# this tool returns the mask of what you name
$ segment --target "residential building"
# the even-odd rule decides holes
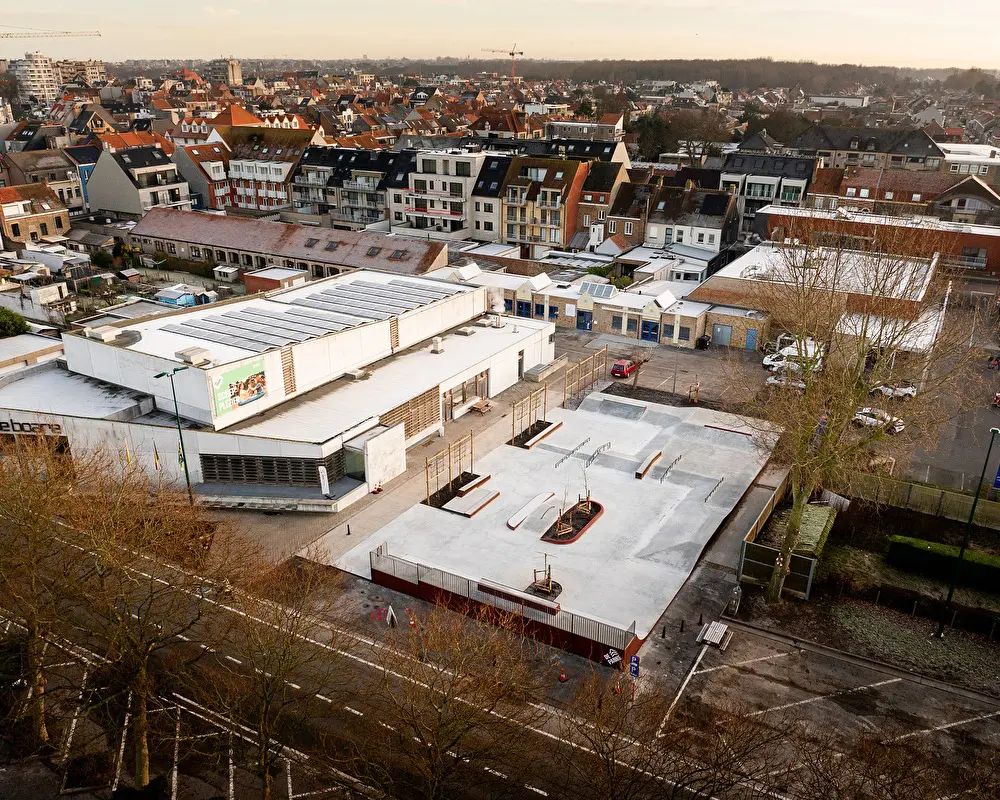
[[[959,180],[948,173],[932,171],[890,170],[855,167],[846,169],[818,168],[807,198],[806,206],[818,209],[834,209],[842,207],[879,214],[923,214],[927,212],[928,203],[934,201],[939,194],[955,185]]]
[[[198,209],[225,210],[231,203],[231,190],[229,176],[229,150],[223,142],[196,145],[178,146],[171,157],[180,174],[189,186],[193,208]]]
[[[161,149],[154,147],[138,147],[114,152],[102,151],[88,182],[89,205],[91,210],[110,213],[129,218],[138,218],[155,208],[175,208],[189,211],[192,207],[189,185],[179,173],[176,166]]]
[[[992,225],[996,226],[1000,225],[1000,192],[988,185],[978,177],[971,175],[937,195],[929,205],[929,214],[942,220],[966,224]]]
[[[36,51],[32,53],[25,53],[24,59],[11,60],[9,68],[18,81],[20,99],[24,102],[34,101],[43,104],[50,104],[59,97],[60,81],[51,59]]]
[[[379,234],[327,229],[279,222],[262,223],[249,218],[188,212],[160,208],[150,212],[131,231],[129,240],[146,254],[163,252],[183,259],[235,266],[248,269],[278,266],[307,271],[314,279],[361,269],[372,269],[411,275],[418,275],[447,264],[447,246],[443,243]]]
[[[655,193],[646,216],[645,227],[645,245],[657,248],[667,248],[673,245],[684,245],[706,251],[709,260],[738,242],[740,230],[740,217],[736,196],[721,190],[712,190],[667,186]]]
[[[813,156],[822,160],[821,166],[843,168],[856,166],[883,169],[939,170],[945,157],[941,147],[921,129],[866,128],[844,128],[814,125],[794,138],[787,145],[790,151],[803,156]]]
[[[425,150],[416,152],[416,167],[408,176],[408,185],[404,192],[390,191],[389,204],[391,228],[393,233],[422,236],[433,239],[463,239],[472,236],[472,196],[478,174],[487,155],[481,151],[469,149]]]
[[[490,153],[484,160],[478,174],[472,194],[473,212],[472,217],[473,221],[471,237],[478,241],[495,243],[501,241],[503,236],[503,208],[501,200],[503,195],[505,181],[513,159],[507,156]]]
[[[233,57],[209,61],[204,71],[206,79],[215,84],[223,83],[230,87],[242,85],[243,81],[241,62]]]
[[[567,120],[561,119],[549,120],[545,125],[547,139],[568,139],[593,140],[615,142],[623,140],[625,132],[624,127],[624,116],[620,113],[603,114],[598,120]]]
[[[503,202],[504,242],[520,245],[522,258],[536,258],[548,249],[568,247],[575,231],[579,200],[591,163],[560,159],[520,157],[514,158],[503,185]]]
[[[994,187],[1000,187],[1000,145],[953,143],[938,143],[944,155],[942,170],[960,179],[967,175],[976,175],[984,182]]]
[[[593,161],[590,165],[582,189],[577,211],[576,232],[570,244],[571,248],[577,250],[592,249],[600,245],[605,236],[605,224],[613,202],[622,184],[629,179],[625,164],[621,162]]]
[[[542,139],[544,134],[544,124],[520,111],[484,108],[477,119],[470,126],[469,130],[477,136],[486,139],[514,139],[519,140]]]
[[[773,203],[790,206],[803,206],[818,164],[815,158],[792,157],[783,155],[751,154],[736,152],[726,157],[721,173],[719,187],[735,196],[741,217],[741,231],[747,232],[751,231],[756,213],[760,208]]]
[[[55,194],[44,182],[0,188],[0,230],[3,248],[21,251],[28,243],[41,241],[44,237],[65,235],[70,229],[69,212]]]
[[[59,60],[53,65],[57,80],[60,85],[81,81],[90,85],[106,82],[108,78],[105,62],[97,60]]]
[[[60,202],[72,212],[79,212],[85,210],[85,201],[83,196],[81,176],[74,161],[62,150],[34,150],[6,154],[0,157],[0,167],[3,181],[7,185],[46,183],[57,196]]]
[[[230,199],[232,206],[249,213],[268,214],[292,207],[292,175],[298,162],[312,138],[312,131],[271,129],[256,127],[230,127],[223,137],[230,149],[229,171],[232,189]]]

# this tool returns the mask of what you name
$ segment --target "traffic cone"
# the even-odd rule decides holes
[[[408,616],[409,622],[409,627],[412,629],[416,627],[416,624],[414,614],[407,607],[406,611]]]
[[[562,682],[566,682],[568,679],[566,675],[565,670],[562,666],[560,670],[559,681]]]

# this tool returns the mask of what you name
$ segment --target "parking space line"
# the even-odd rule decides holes
[[[747,660],[731,664],[724,664],[706,668],[697,671],[692,674],[699,675],[723,669],[732,668],[738,668],[761,662],[793,655],[799,652],[798,650],[793,650]]]
[[[758,716],[771,712],[813,703],[822,700],[845,695],[865,690],[866,689],[876,688],[901,682],[902,678],[895,678],[878,682],[871,684],[855,687],[790,703],[779,705],[755,712],[750,716]]]
[[[678,690],[661,723],[656,732],[656,738],[661,738],[663,735],[663,731],[672,712],[679,702],[691,679],[696,671],[708,649],[708,644],[706,643],[701,648],[695,661]]]
[[[525,784],[524,788],[539,794],[543,796],[548,796],[547,792],[543,790],[528,784]]]
[[[363,712],[360,711],[349,706],[344,706],[345,710],[346,710],[353,714],[357,716],[363,716]]]
[[[890,742],[895,742],[918,736],[940,731],[948,730],[952,728],[1000,716],[1000,711],[993,712],[933,727],[908,733],[888,740]]]

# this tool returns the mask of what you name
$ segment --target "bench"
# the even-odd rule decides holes
[[[443,506],[444,510],[467,517],[473,517],[500,495],[499,491],[482,488],[478,488],[461,497],[455,497]]]
[[[654,464],[662,455],[662,451],[655,451],[648,456],[639,466],[635,473],[635,478],[640,480],[644,478]]]
[[[471,409],[483,415],[484,415],[493,409],[494,405],[492,402],[486,399],[482,399],[472,405]]]

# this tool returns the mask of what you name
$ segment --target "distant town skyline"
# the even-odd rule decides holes
[[[597,0],[507,0],[500,14],[496,7],[471,0],[384,0],[375,7],[359,3],[304,10],[263,0],[178,0],[168,6],[127,4],[118,0],[93,0],[84,7],[51,0],[36,0],[30,9],[5,10],[1,27],[58,30],[101,30],[102,38],[4,39],[0,58],[17,58],[34,49],[56,58],[99,58],[110,62],[139,58],[207,59],[228,55],[245,58],[327,59],[394,58],[427,59],[442,56],[489,58],[482,48],[509,48],[515,41],[528,59],[687,59],[762,58],[923,68],[980,66],[992,70],[997,65],[981,63],[1000,52],[1000,26],[980,25],[970,43],[969,29],[977,8],[985,14],[996,8],[989,2],[966,2],[963,14],[942,13],[940,4],[924,0],[841,0],[834,7],[811,0],[764,0],[750,5],[739,0],[632,0],[625,8]]]

